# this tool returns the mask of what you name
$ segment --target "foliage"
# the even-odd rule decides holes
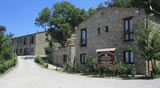
[[[71,64],[73,63],[68,63],[64,65],[64,71],[70,72],[81,73],[87,73],[98,72],[97,63],[97,62],[93,56],[88,55],[87,62],[86,64],[77,63]],[[120,61],[118,62],[117,58],[115,62],[116,63],[115,67],[115,71],[117,75],[132,75],[134,77],[136,74],[136,69],[134,64],[129,64],[123,63]],[[101,69],[102,73],[109,74],[109,75],[113,74],[113,68],[103,68]]]
[[[34,61],[39,64],[45,67],[46,68],[48,68],[48,64],[43,61],[43,60],[40,56],[36,56],[38,57],[35,57]]]
[[[77,25],[88,17],[87,14],[87,12],[83,9],[75,8],[75,6],[70,3],[66,1],[62,1],[64,2],[57,3],[52,6],[54,7],[50,9],[48,8],[44,8],[40,14],[39,13],[39,17],[37,17],[35,21],[36,21],[35,23],[36,25],[44,27],[48,29],[48,32],[51,36],[53,41],[56,42],[60,43],[63,47],[64,46],[66,41],[67,41],[67,39],[71,37],[71,36],[74,31],[75,26],[77,26]]]
[[[72,63],[68,63],[64,65],[64,71],[71,72],[73,71],[73,64]]]
[[[153,67],[152,76],[153,77],[160,77],[160,68],[158,68],[158,67],[154,65]]]
[[[89,55],[87,59],[86,64],[76,63],[73,64],[69,63],[65,64],[64,66],[64,70],[70,72],[82,73],[82,72],[86,73],[84,72],[97,72],[97,61],[96,61],[94,57],[93,59],[93,57]]]
[[[4,33],[6,30],[5,26],[1,26],[0,24],[0,33]]]
[[[75,64],[69,63],[68,63],[64,65],[64,71],[71,72],[80,73],[85,72],[85,66],[79,63],[73,63]]]
[[[85,66],[83,64],[79,63],[75,63],[73,66],[73,71],[79,73],[85,72]]]
[[[97,67],[97,63],[96,59],[92,56],[88,55],[86,62],[87,66],[87,71],[92,72],[96,72],[98,68]]]
[[[45,54],[47,54],[47,55],[51,53],[52,53],[53,49],[51,47],[47,46],[46,48],[45,46]]]
[[[122,63],[120,60],[120,63],[116,64],[115,68],[116,74],[121,75],[129,75],[129,74],[133,76],[137,75],[136,74],[136,69],[134,64],[128,64]]]
[[[4,73],[6,71],[10,68],[16,65],[17,61],[17,57],[16,54],[13,54],[11,59],[9,60],[1,60],[0,63],[0,73]]]
[[[132,4],[133,0],[110,0],[112,1],[108,1],[104,3],[108,5],[108,7],[125,7],[126,8],[133,7]]]
[[[0,73],[3,73],[10,68],[16,65],[17,59],[16,55],[14,54],[13,49],[11,45],[11,39],[12,35],[8,34],[7,35],[5,34],[6,28],[4,26],[0,26]]]
[[[106,6],[103,5],[103,3],[100,3],[98,6],[98,8],[102,8]]]
[[[89,16],[93,15],[96,11],[96,9],[90,8],[88,10],[88,16]]]
[[[131,8],[131,7],[138,8],[149,8],[149,1],[151,0],[112,0],[110,1],[106,1],[105,4],[107,4],[108,7],[118,7]],[[151,3],[154,9],[160,10],[159,8],[160,6],[160,1],[158,0],[152,0],[152,2]]]
[[[153,30],[153,26],[149,20],[148,21],[148,26],[143,28],[143,30],[142,28],[138,36],[136,37],[135,38],[135,43],[136,47],[134,48],[133,49],[134,52],[137,53],[137,54],[141,59],[148,60],[148,61],[152,59],[159,60],[160,60],[160,45],[159,47],[160,43],[160,35],[158,29],[154,29],[157,31],[155,33]]]

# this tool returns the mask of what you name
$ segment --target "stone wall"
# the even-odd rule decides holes
[[[17,54],[18,55],[38,55],[43,56],[45,55],[45,51],[44,49],[47,45],[48,47],[48,41],[46,40],[47,36],[46,37],[46,32],[40,32],[36,33],[23,36],[17,37],[13,39],[12,38],[12,43],[14,50]],[[33,42],[32,44],[31,40],[33,36]],[[26,39],[26,44],[24,44],[24,42]],[[25,49],[27,49],[27,52],[25,52]]]
[[[76,62],[80,62],[80,54],[83,53],[89,54],[97,58],[96,49],[111,48],[116,48],[116,56],[119,60],[124,61],[124,54],[123,54],[125,50],[129,50],[134,47],[134,41],[124,41],[124,22],[123,18],[132,17],[133,29],[133,36],[136,36],[141,28],[144,27],[146,17],[144,9],[123,8],[103,8],[96,13],[94,14],[85,21],[80,24],[76,29],[76,45],[75,43],[76,49],[76,58],[75,56]],[[139,74],[146,74],[146,62],[138,59],[134,53],[134,59],[135,65]],[[87,46],[85,47],[81,47],[80,45],[81,29],[83,29],[86,28],[87,30]],[[105,26],[108,26],[109,28],[108,32],[105,32]],[[100,28],[101,28],[100,34],[99,35],[97,29]]]
[[[35,38],[35,34],[30,34],[32,35],[28,35],[19,37],[12,39],[12,43],[13,43],[14,50],[17,54],[18,55],[34,55],[35,53],[34,46],[35,48]],[[34,39],[33,38],[34,42],[34,43],[31,43],[31,37],[33,37]],[[24,45],[24,43],[26,39],[26,43]]]
[[[40,32],[42,33],[37,33],[36,36],[36,42],[35,51],[35,55],[43,55],[41,56],[46,55],[45,52],[45,47],[49,46],[48,45],[48,42],[46,34],[46,32]]]
[[[49,54],[48,56],[50,64],[51,63],[55,65],[63,67],[65,65],[63,64],[70,63],[74,63],[75,53],[75,47],[66,47],[64,48],[59,48],[55,50],[53,50],[52,54]],[[67,57],[67,62],[63,62],[64,55],[68,56]]]

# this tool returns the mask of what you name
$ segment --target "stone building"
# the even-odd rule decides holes
[[[74,63],[75,55],[75,47],[73,46],[67,46],[69,47],[65,47],[61,48],[63,47],[60,48],[60,47],[56,49],[54,49],[52,53],[48,55],[49,61],[51,63],[54,65],[62,67],[64,66],[64,64],[68,63],[72,63],[73,64]]]
[[[72,34],[72,37],[69,39],[68,40],[65,45],[65,47],[62,47],[57,43],[52,44],[54,45],[53,50],[53,52],[52,53],[48,55],[48,58],[49,62],[57,66],[63,67],[65,65],[63,64],[70,63],[74,63],[75,55],[75,34]]]
[[[12,38],[12,43],[14,48],[14,52],[15,51],[17,55],[46,55],[45,52],[44,48],[47,46],[48,46],[48,41],[47,43],[48,39],[48,34],[47,36],[46,31],[42,32],[38,32],[36,33],[23,36],[17,37],[13,39]]]
[[[129,64],[135,64],[136,68],[138,74],[147,74],[148,69],[147,62],[139,59],[137,57],[130,49],[135,47],[133,38],[138,35],[139,30],[145,26],[146,24],[146,19],[147,15],[144,9],[128,8],[101,8],[94,14],[86,20],[79,24],[76,28],[76,39],[75,48],[76,46],[75,62],[85,63],[86,61],[86,59],[89,54],[95,57],[97,57],[97,55],[96,50],[101,49],[115,48],[116,49],[115,54],[116,58],[120,60]],[[160,19],[158,18],[157,17],[155,21],[154,19],[154,24],[160,24]],[[159,19],[159,23],[158,21]]]

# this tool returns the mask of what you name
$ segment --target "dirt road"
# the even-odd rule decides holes
[[[90,78],[88,77],[75,75],[57,72],[52,70],[48,70],[44,68],[42,68],[33,61],[33,59],[29,59],[25,60],[21,58],[23,57],[18,57],[18,65],[12,70],[8,73],[3,76],[0,77],[0,88],[160,88],[160,79],[148,80],[126,80],[106,78]]]

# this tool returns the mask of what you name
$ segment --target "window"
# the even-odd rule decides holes
[[[133,40],[133,29],[132,22],[132,18],[128,18],[124,20],[124,39],[125,41],[129,41]]]
[[[80,54],[80,62],[81,64],[85,64],[86,62],[86,54]]]
[[[67,61],[67,55],[63,55],[63,62],[66,63]]]
[[[134,62],[134,53],[131,51],[124,51],[124,62],[131,64],[135,63]]]
[[[28,48],[24,48],[24,55],[28,55],[30,51],[30,49]]]
[[[34,36],[31,36],[31,44],[34,44]]]
[[[24,45],[26,45],[26,36],[24,39]]]
[[[16,54],[18,54],[18,49],[16,49]]]
[[[99,28],[97,29],[98,33],[99,35],[101,31],[101,28]]]
[[[34,51],[32,47],[31,50],[32,53]]]
[[[27,49],[28,48],[24,48],[24,55],[26,55]]]
[[[102,10],[101,15],[104,15],[104,12]]]
[[[47,41],[49,41],[49,39],[47,38],[44,39]]]
[[[22,53],[22,49],[20,49],[20,53]]]
[[[87,44],[87,30],[86,29],[82,29],[81,32],[81,36],[80,43],[81,41],[81,46],[86,46]]]
[[[17,39],[17,45],[19,43],[19,39]]]
[[[107,32],[109,32],[109,27],[107,25],[105,28],[106,33]]]

